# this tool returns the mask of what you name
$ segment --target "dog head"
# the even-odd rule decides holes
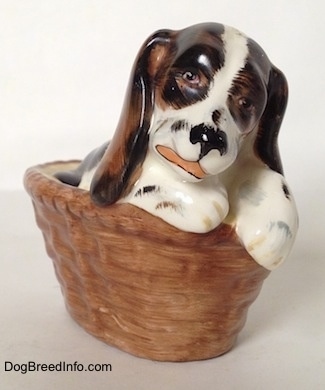
[[[249,133],[254,133],[254,154],[274,171],[283,172],[277,146],[277,136],[286,107],[287,97],[287,85],[283,74],[273,66],[259,45],[235,29],[219,24],[209,23],[196,25],[180,31],[160,30],[147,40],[138,54],[132,73],[121,118],[114,136],[94,176],[91,187],[91,196],[95,202],[104,205],[110,204],[125,196],[139,176],[143,162],[148,152],[151,153],[187,181],[201,181],[207,176],[216,175],[226,169],[235,161],[242,143]]]

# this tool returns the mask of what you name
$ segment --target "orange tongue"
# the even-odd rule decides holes
[[[156,148],[159,153],[165,158],[169,161],[180,167],[192,175],[199,179],[203,179],[206,175],[206,174],[202,169],[199,163],[200,162],[197,162],[185,160],[178,155],[174,150],[168,147],[161,145],[157,145]]]

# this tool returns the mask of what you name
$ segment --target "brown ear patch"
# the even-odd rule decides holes
[[[162,63],[170,51],[170,47],[165,45],[161,45],[157,44],[151,51],[148,60],[148,73],[151,78],[154,79],[161,69],[162,67]]]
[[[273,66],[271,70],[268,86],[268,98],[266,107],[259,123],[258,132],[254,146],[257,154],[265,164],[269,165],[269,168],[283,175],[283,170],[280,155],[278,149],[278,145],[277,141],[280,128],[286,109],[288,97],[288,87],[286,79],[283,73],[278,69]]]
[[[153,112],[154,100],[155,76],[166,53],[169,45],[168,30],[161,30],[148,39],[141,49],[133,66],[124,104],[118,125],[113,138],[103,157],[99,166],[96,171],[92,181],[90,190],[91,196],[94,202],[100,205],[109,205],[115,202],[127,193],[141,167],[147,153],[149,137],[148,133],[150,129]]]
[[[141,164],[146,155],[147,147],[138,148],[136,146],[132,153],[129,153],[129,160],[124,159],[123,157],[128,155],[128,152],[123,149],[107,150],[107,156],[104,157],[105,166],[102,162],[97,169],[91,184],[90,192],[93,201],[99,205],[109,205],[115,203],[121,196],[125,196],[130,190],[132,186],[139,176],[141,171]],[[126,146],[125,150],[132,149],[132,146],[127,146],[135,141],[131,138],[124,143],[122,142],[117,146]],[[147,145],[148,139],[138,140],[139,143],[143,145]],[[116,155],[120,159],[114,158]],[[149,138],[147,134],[145,138]]]

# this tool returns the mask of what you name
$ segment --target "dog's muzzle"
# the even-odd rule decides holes
[[[157,152],[168,161],[173,164],[181,168],[189,174],[193,176],[198,179],[203,179],[207,174],[202,168],[199,161],[191,161],[184,159],[171,148],[166,146],[161,145],[157,145],[156,148]]]
[[[200,164],[200,160],[212,150],[218,150],[221,156],[227,152],[228,148],[227,134],[220,129],[201,124],[190,129],[190,142],[193,144],[200,143],[200,154],[198,160],[194,161],[185,160],[175,151],[169,147],[161,145],[156,145],[157,152],[167,160],[181,168],[191,175],[199,179],[203,179],[207,174]],[[180,123],[177,121],[178,127],[173,131],[179,130]]]
[[[208,154],[211,150],[216,149],[219,151],[221,156],[227,152],[228,146],[227,137],[226,133],[219,129],[216,129],[210,126],[204,124],[200,124],[192,128],[190,132],[190,142],[193,144],[200,143],[201,147],[201,151],[198,159],[204,158],[203,157]]]

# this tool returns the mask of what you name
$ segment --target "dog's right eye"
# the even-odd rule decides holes
[[[182,74],[182,78],[189,83],[194,85],[198,85],[200,82],[200,78],[199,74],[189,70]]]
[[[175,108],[179,108],[187,106],[203,99],[206,97],[209,86],[209,79],[202,71],[194,67],[189,67],[179,67],[172,69],[167,78],[166,83],[163,89],[163,96],[165,100]]]
[[[200,71],[193,69],[187,69],[180,71],[176,72],[175,77],[175,79],[179,88],[183,91],[190,90],[199,90],[206,87],[208,83],[207,79]]]

